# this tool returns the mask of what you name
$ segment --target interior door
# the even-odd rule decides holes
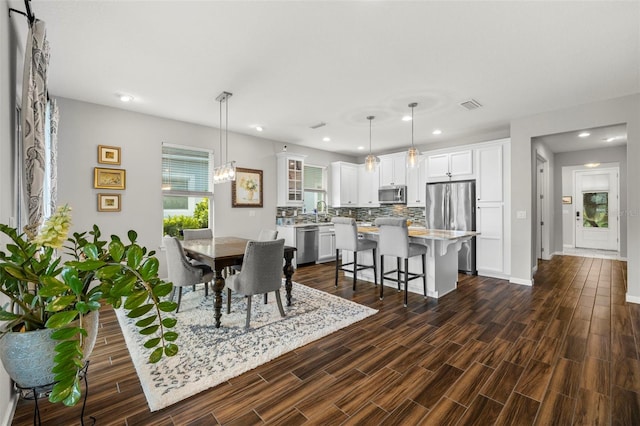
[[[618,243],[618,170],[614,168],[590,171],[575,171],[575,195],[576,247],[607,250],[619,250]]]

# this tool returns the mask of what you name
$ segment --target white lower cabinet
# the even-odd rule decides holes
[[[327,262],[335,260],[335,233],[334,229],[324,226],[319,227],[318,250],[318,256],[317,263]]]

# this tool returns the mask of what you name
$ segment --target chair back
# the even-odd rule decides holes
[[[203,239],[213,239],[213,234],[212,229],[208,228],[201,229],[183,229],[183,238],[186,242],[188,240]]]
[[[246,295],[267,293],[279,289],[282,283],[284,248],[284,238],[279,240],[263,241],[249,241],[246,247],[243,262],[242,269],[237,278],[241,293]]]
[[[183,286],[197,284],[202,282],[198,280],[202,278],[202,271],[192,266],[184,253],[180,240],[174,237],[166,236],[163,239],[163,243],[166,251],[168,280],[174,284],[174,286]]]
[[[355,219],[344,217],[333,217],[332,221],[335,231],[335,246],[337,250],[357,251],[357,228]]]
[[[265,241],[274,240],[277,238],[278,232],[277,230],[267,229],[262,229],[258,237],[258,241]]]
[[[409,258],[409,240],[407,223],[405,218],[393,217],[383,217],[375,220],[375,224],[379,229],[379,235],[378,248],[379,254],[383,256],[388,255],[405,258]]]

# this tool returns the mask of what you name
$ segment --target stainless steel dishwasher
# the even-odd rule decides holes
[[[296,261],[297,265],[313,262],[316,262],[318,254],[318,236],[319,230],[318,226],[305,226],[296,228]]]

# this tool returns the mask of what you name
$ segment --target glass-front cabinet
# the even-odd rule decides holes
[[[297,154],[283,152],[277,154],[277,175],[278,179],[277,186],[277,203],[278,207],[303,206],[304,197],[304,160],[306,156]]]

